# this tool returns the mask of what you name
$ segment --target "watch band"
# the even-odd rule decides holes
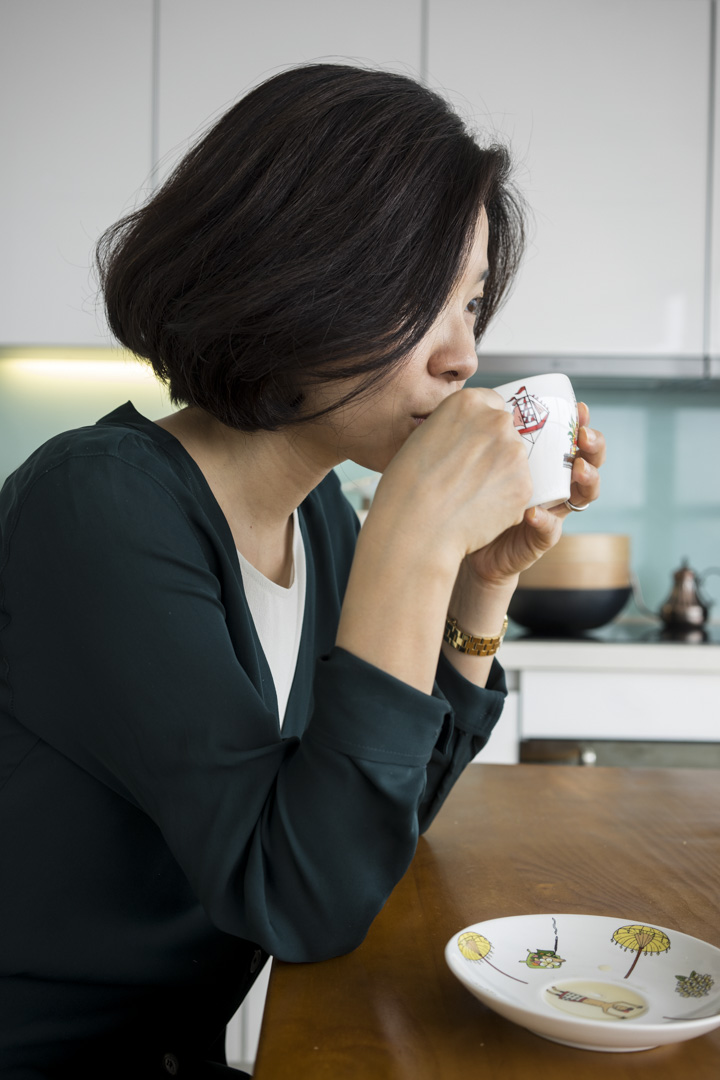
[[[492,656],[497,652],[505,636],[508,625],[508,618],[506,614],[500,633],[495,636],[486,636],[476,637],[462,630],[458,625],[456,619],[448,617],[446,621],[444,636],[444,641],[457,650],[468,655],[477,656]]]

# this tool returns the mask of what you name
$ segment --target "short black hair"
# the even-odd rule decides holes
[[[198,406],[229,426],[245,431],[270,430],[320,416],[336,405],[311,413],[303,412],[303,388],[311,382],[362,377],[342,402],[380,386],[431,327],[463,270],[483,205],[489,218],[489,272],[474,331],[478,340],[507,290],[522,254],[524,235],[522,202],[510,184],[511,158],[503,146],[480,147],[445,99],[405,75],[324,62],[289,69],[261,84],[230,108],[186,155],[160,189],[140,208],[107,230],[98,243],[96,258],[109,326],[121,343],[149,363],[168,386],[172,402]]]

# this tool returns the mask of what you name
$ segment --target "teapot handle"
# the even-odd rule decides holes
[[[713,574],[720,574],[720,567],[711,567],[703,571],[701,575],[698,575],[698,584],[699,588],[704,588],[705,579]]]

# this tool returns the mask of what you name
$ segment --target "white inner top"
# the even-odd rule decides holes
[[[293,515],[293,556],[292,579],[290,588],[284,588],[263,575],[238,551],[238,555],[244,588],[253,620],[272,675],[277,698],[279,722],[282,727],[296,666],[303,621],[306,589],[306,565],[305,552],[297,509]]]

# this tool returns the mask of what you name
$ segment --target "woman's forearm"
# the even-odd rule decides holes
[[[337,636],[339,646],[419,690],[431,694],[450,598],[457,571],[457,556],[444,557],[423,546],[421,539],[391,537],[383,528],[373,529],[369,522],[361,532],[344,600]]]
[[[414,687],[428,693],[432,690],[440,647],[453,667],[480,688],[486,685],[493,658],[465,655],[442,640],[447,616],[453,616],[463,630],[475,636],[494,636],[500,633],[517,580],[517,576],[492,585],[478,581],[464,562],[456,570],[457,554],[449,547],[441,554],[411,537],[398,540],[396,534],[392,543],[382,529],[362,529],[344,601],[337,639],[339,646]]]

